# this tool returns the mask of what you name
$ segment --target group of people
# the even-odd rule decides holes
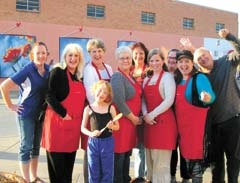
[[[90,39],[86,47],[92,60],[85,66],[82,48],[77,44],[68,44],[63,51],[60,62],[50,70],[46,63],[48,54],[47,46],[41,42],[37,42],[32,48],[30,55],[31,62],[20,71],[10,78],[6,79],[0,86],[2,95],[7,107],[17,113],[17,122],[20,136],[19,163],[22,176],[26,183],[40,183],[45,182],[37,176],[37,168],[40,145],[46,149],[47,163],[50,183],[71,183],[76,154],[80,144],[84,152],[83,170],[85,183],[125,183],[134,182],[171,183],[176,182],[176,170],[178,155],[178,146],[180,151],[180,169],[183,183],[187,183],[191,178],[193,183],[202,183],[204,170],[209,165],[212,169],[212,183],[225,183],[225,154],[227,161],[227,177],[229,183],[237,183],[240,166],[240,100],[239,79],[237,75],[240,62],[240,41],[236,38],[225,28],[219,31],[219,36],[232,42],[234,50],[226,56],[214,61],[209,51],[203,47],[196,49],[185,44],[183,50],[172,49],[168,52],[167,59],[162,49],[154,48],[149,51],[143,43],[137,42],[130,46],[122,46],[115,49],[115,57],[117,67],[114,73],[110,65],[104,63],[104,54],[106,50],[103,40],[97,39]],[[10,91],[15,85],[20,87],[19,104],[13,104],[9,95]],[[132,153],[134,157],[134,180],[130,175],[130,160]],[[122,116],[116,119],[120,112]],[[38,116],[43,113],[41,120]]]

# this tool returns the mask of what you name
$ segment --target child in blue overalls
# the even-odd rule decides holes
[[[94,93],[95,101],[91,104],[85,107],[83,115],[83,119],[81,127],[81,132],[89,136],[88,141],[88,145],[87,149],[88,155],[88,163],[89,183],[113,183],[114,158],[114,140],[112,136],[112,131],[119,129],[119,121],[111,121],[116,115],[116,111],[113,105],[111,105],[112,99],[112,88],[108,81],[100,80],[94,84],[92,88],[92,92]],[[90,123],[90,130],[88,130],[88,123]],[[104,130],[100,130],[106,127],[107,126]]]

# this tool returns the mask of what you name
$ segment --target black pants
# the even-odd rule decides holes
[[[178,147],[176,147],[176,149],[172,151],[171,162],[170,166],[170,170],[171,176],[175,176],[176,174],[177,165],[178,161]],[[181,154],[180,152],[180,174],[183,179],[190,179],[190,175],[188,173],[186,162],[186,161],[182,155]]]
[[[76,151],[71,153],[67,153],[49,152],[47,150],[47,157],[48,171],[49,175],[50,183],[72,183],[72,175],[75,159],[76,155]]]
[[[226,155],[227,165],[227,171],[228,183],[238,183],[238,178],[240,167],[240,117],[238,116],[239,117],[234,117],[229,120],[213,126],[212,130],[212,134],[213,156],[214,160],[213,158],[214,163],[212,165],[212,182],[215,183],[223,183],[226,181],[224,180],[225,174],[225,161],[224,154]]]
[[[121,153],[114,153],[114,183],[129,183],[131,179],[130,175],[129,177],[130,161],[130,157],[132,153],[132,151],[127,151],[129,152]]]

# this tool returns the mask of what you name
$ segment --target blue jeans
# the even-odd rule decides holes
[[[40,147],[40,143],[42,134],[42,126],[43,124],[39,122],[37,118],[36,119],[23,117],[18,117],[17,120],[17,124],[20,137],[19,157],[19,161],[23,162],[24,163],[28,163],[30,159],[34,158],[39,156]]]
[[[145,149],[143,143],[139,142],[136,147],[136,148],[133,149],[134,159],[134,165],[135,177],[145,177],[146,173],[145,158]]]

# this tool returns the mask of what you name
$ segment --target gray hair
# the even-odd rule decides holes
[[[206,48],[204,47],[199,47],[201,48],[197,48],[194,52],[194,62],[197,63],[198,63],[199,55],[199,53],[203,52],[207,53],[206,52],[210,54],[212,56],[211,52]]]
[[[119,55],[122,53],[129,53],[129,54],[131,57],[132,59],[132,51],[130,47],[128,46],[122,46],[118,47],[115,51],[115,58],[118,59],[119,59]]]

